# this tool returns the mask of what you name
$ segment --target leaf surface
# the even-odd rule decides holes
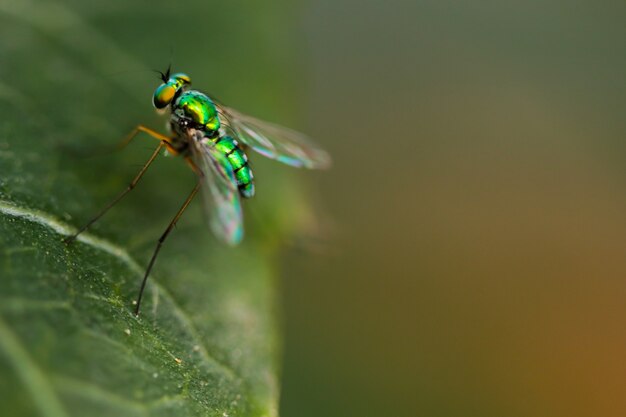
[[[197,75],[198,81],[224,80],[213,85],[225,93],[237,74],[223,74],[205,54],[217,49],[201,46],[211,32],[201,25],[215,20],[214,30],[223,30],[213,8],[199,4],[195,13],[179,13],[175,2],[117,2],[0,1],[0,296],[0,414],[15,416],[272,416],[278,414],[277,337],[274,308],[277,237],[290,229],[290,182],[268,172],[265,177],[275,186],[266,190],[253,217],[267,219],[258,223],[247,221],[249,238],[237,249],[222,247],[212,236],[195,201],[163,248],[146,291],[139,319],[131,311],[145,266],[158,238],[194,184],[193,174],[177,158],[159,158],[136,190],[70,247],[61,239],[86,221],[128,183],[157,144],[147,138],[138,139],[122,152],[104,153],[140,122],[158,129],[165,122],[154,114],[149,100],[158,82],[151,68],[166,67],[170,54],[166,40],[175,45],[176,59],[189,63],[189,68],[176,68]],[[222,34],[214,38],[227,58],[232,48],[240,47],[244,34],[239,33],[231,39]],[[236,10],[237,6],[224,6],[221,13],[258,14],[258,9]],[[269,86],[280,83],[282,74],[259,76]],[[271,201],[280,194],[283,198],[279,206]],[[262,59],[263,49],[249,57]],[[247,36],[254,36],[255,27],[248,29]]]

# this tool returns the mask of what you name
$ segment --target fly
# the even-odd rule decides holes
[[[129,143],[138,133],[143,132],[158,140],[159,144],[151,156],[125,190],[123,191],[74,234],[65,239],[65,243],[71,243],[135,187],[152,163],[164,148],[172,155],[181,156],[198,177],[198,181],[159,239],[142,280],[135,307],[135,315],[139,314],[140,306],[146,283],[162,245],[185,210],[199,191],[202,196],[205,210],[209,217],[210,228],[217,238],[230,245],[237,245],[244,236],[241,200],[255,196],[254,174],[248,162],[247,149],[251,149],[267,157],[294,167],[314,169],[324,169],[330,167],[331,159],[326,152],[314,144],[304,135],[295,131],[251,117],[223,105],[203,92],[190,89],[192,79],[184,73],[170,74],[169,67],[166,73],[159,73],[162,83],[155,90],[152,102],[157,110],[169,112],[168,134],[162,134],[143,125],[136,126],[125,139],[122,145]]]

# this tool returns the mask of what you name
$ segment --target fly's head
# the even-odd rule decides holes
[[[170,68],[168,67],[167,71],[164,73],[159,72],[160,78],[162,84],[158,86],[153,95],[153,104],[156,109],[160,110],[166,108],[172,101],[180,91],[185,89],[191,84],[191,80],[189,76],[183,73],[178,73],[170,74]]]

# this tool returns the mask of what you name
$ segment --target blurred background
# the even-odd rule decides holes
[[[282,410],[283,416],[626,416],[626,335],[624,323],[626,307],[626,2],[580,1],[391,1],[305,0],[297,12],[303,92],[298,107],[304,111],[304,128],[331,150],[336,162],[331,173],[313,176],[322,201],[335,227],[331,253],[312,261],[310,255],[291,252],[284,262],[283,296],[286,330]]]
[[[280,256],[280,306],[283,332],[281,413],[284,417],[609,416],[626,416],[626,167],[626,2],[570,1],[300,0],[274,0],[260,4],[242,1],[181,3],[167,0],[142,4],[120,1],[0,1],[4,30],[4,64],[10,66],[7,55],[29,62],[29,38],[49,47],[36,57],[41,63],[12,74],[0,72],[44,108],[50,108],[61,127],[53,133],[60,143],[79,129],[85,143],[110,144],[139,121],[155,127],[164,125],[148,103],[157,81],[145,68],[165,69],[169,61],[192,76],[194,84],[242,111],[307,132],[332,154],[335,164],[329,172],[299,172],[256,157],[259,197],[246,206],[251,243],[265,232],[257,225],[269,217],[278,197],[302,211],[295,219],[308,228]],[[166,161],[162,173],[146,179],[133,198],[145,207],[122,205],[94,231],[126,245],[142,260],[151,254],[154,238],[181,202],[171,195],[186,168]],[[65,176],[82,166],[81,194],[55,195],[55,207],[83,217],[81,199],[94,209],[123,185],[143,160],[148,145],[137,144],[135,150],[107,159],[63,162]],[[161,255],[175,261],[159,265],[163,278],[187,261],[180,250],[194,245],[184,237],[201,223],[196,206]],[[90,93],[80,114],[68,114],[58,99],[75,102]],[[82,92],[47,91],[53,86],[78,84]],[[103,121],[98,115],[106,109],[111,118]]]

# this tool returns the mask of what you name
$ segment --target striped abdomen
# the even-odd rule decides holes
[[[248,164],[247,154],[240,148],[237,141],[233,138],[226,135],[216,139],[214,143],[215,147],[226,156],[232,168],[236,178],[239,191],[242,197],[249,198],[253,196],[255,192],[252,170]]]

